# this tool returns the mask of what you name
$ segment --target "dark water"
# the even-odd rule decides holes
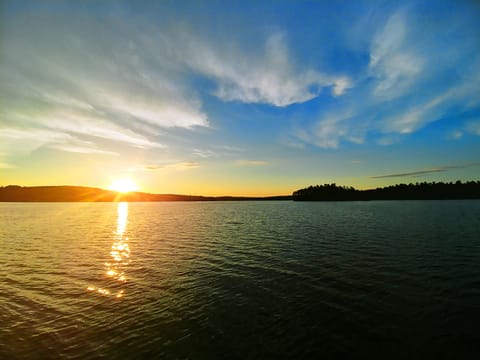
[[[351,358],[379,356],[389,358],[437,356],[445,358],[474,357],[480,353],[480,201],[393,201],[385,202],[311,203],[277,202],[175,203],[0,203],[0,359],[93,358],[137,359],[144,358],[242,359],[257,358],[307,358],[348,354]]]

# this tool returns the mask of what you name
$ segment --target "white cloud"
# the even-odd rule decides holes
[[[331,112],[324,115],[315,125],[309,133],[305,132],[303,135],[303,140],[322,148],[338,148],[341,140],[345,140],[349,142],[360,144],[364,143],[364,137],[363,128],[360,126],[353,128],[351,122],[355,120],[351,117],[355,114],[349,109],[345,109],[335,112]]]
[[[132,131],[105,120],[97,116],[78,112],[64,111],[65,112],[51,113],[44,117],[39,117],[40,123],[49,128],[82,135],[101,138],[124,143],[133,146],[140,148],[156,147],[161,149],[164,145],[150,141],[144,136],[138,134]]]
[[[67,152],[79,153],[86,154],[98,154],[107,155],[118,156],[118,153],[113,152],[99,149],[93,143],[89,142],[79,141],[80,142],[77,146],[75,143],[77,141],[70,141],[67,143],[53,143],[48,145],[49,148],[54,149],[61,150]]]
[[[219,155],[217,153],[209,149],[194,149],[193,151],[193,155],[203,158],[207,158],[216,157]]]
[[[402,134],[407,134],[415,131],[429,123],[438,119],[443,112],[439,107],[451,95],[451,91],[448,91],[443,94],[441,94],[423,104],[411,108],[403,111],[397,116],[384,120],[384,130],[387,132],[394,132]]]
[[[352,83],[350,79],[345,77],[340,77],[336,79],[335,79],[333,83],[333,93],[335,96],[339,96],[344,94],[346,90],[352,86]]]
[[[168,80],[161,78],[157,78],[158,83],[164,85],[156,85],[154,89],[146,91],[142,88],[138,89],[141,93],[135,92],[131,92],[127,89],[122,90],[114,89],[99,92],[99,103],[106,108],[109,113],[116,114],[121,114],[163,128],[191,128],[197,126],[209,127],[209,125],[206,114],[200,110],[201,106],[197,100],[193,99],[187,99],[185,95],[181,94],[180,90],[174,88],[170,85],[164,86]]]
[[[410,28],[406,22],[405,12],[397,12],[389,18],[383,30],[376,35],[371,45],[369,69],[371,75],[377,79],[377,83],[374,89],[374,94],[381,97],[392,98],[403,94],[415,81],[418,75],[422,72],[424,65],[424,60],[415,49],[410,46],[408,30]]]
[[[216,81],[218,87],[214,95],[226,101],[238,101],[248,103],[263,103],[281,107],[310,100],[318,96],[321,89],[333,87],[332,94],[336,96],[342,95],[351,85],[351,81],[345,76],[328,76],[312,69],[298,70],[290,59],[290,55],[283,34],[272,34],[267,40],[262,54],[252,54],[246,51],[230,47],[221,48],[212,46],[201,40],[188,35],[185,41],[188,45],[185,61],[194,71],[209,77]]]
[[[403,9],[395,12],[389,17],[384,25],[370,35],[371,41],[366,47],[370,54],[368,65],[364,69],[364,77],[358,76],[353,89],[345,96],[329,103],[325,107],[320,109],[313,126],[307,123],[302,131],[296,131],[297,138],[323,148],[338,148],[342,141],[362,143],[368,140],[379,145],[389,145],[401,142],[404,138],[437,121],[444,120],[446,126],[456,125],[466,132],[477,133],[474,125],[462,126],[461,113],[477,110],[480,102],[480,58],[475,50],[480,34],[477,27],[466,24],[464,19],[453,14],[448,20],[435,18],[432,14],[427,20],[424,14]],[[448,30],[444,27],[448,24]]]
[[[33,135],[48,127],[54,133],[72,135],[61,143],[51,147],[66,151],[97,153],[112,153],[104,139],[142,148],[158,148],[163,146],[153,139],[159,133],[156,129],[205,127],[209,125],[206,114],[201,111],[201,104],[195,96],[187,91],[180,78],[169,76],[162,71],[166,61],[162,57],[162,46],[145,47],[145,33],[133,27],[107,18],[103,24],[91,18],[74,17],[68,22],[51,16],[27,14],[12,18],[4,26],[9,35],[3,37],[0,61],[0,94],[2,98],[2,108],[0,118],[2,125],[11,129],[31,129]],[[79,145],[79,140],[91,142],[96,147]],[[148,126],[154,127],[152,132],[147,132]],[[146,37],[152,39],[156,36],[151,34]],[[118,37],[119,32],[125,37]]]
[[[162,28],[145,24],[137,27],[110,18],[101,23],[94,19],[78,16],[67,21],[47,15],[26,14],[9,20],[5,27],[9,31],[2,46],[4,55],[0,59],[0,77],[2,100],[0,120],[3,126],[23,132],[24,138],[31,138],[27,133],[38,135],[40,140],[31,142],[30,152],[41,146],[64,151],[103,154],[113,154],[109,141],[145,149],[164,147],[156,138],[162,129],[208,127],[208,118],[197,95],[188,89],[190,72],[210,78],[216,85],[215,94],[223,100],[286,106],[307,101],[317,96],[323,90],[331,91],[333,97],[342,96],[353,84],[348,77],[323,74],[314,69],[302,69],[295,64],[287,47],[285,36],[277,32],[267,37],[262,51],[258,52],[239,44],[215,43],[186,28]],[[208,153],[199,151],[196,156],[212,156],[213,152]],[[62,136],[62,140],[48,138],[52,136]]]
[[[344,126],[340,122],[335,119],[327,119],[319,122],[316,130],[314,134],[315,138],[313,142],[318,146],[324,148],[337,148],[339,144],[340,139],[345,136],[346,130]]]

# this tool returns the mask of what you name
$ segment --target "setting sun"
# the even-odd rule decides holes
[[[118,179],[112,182],[108,189],[111,190],[124,193],[134,191],[138,191],[139,189],[137,185],[130,179],[126,178],[121,178],[123,179]]]

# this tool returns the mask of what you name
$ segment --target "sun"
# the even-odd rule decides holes
[[[128,178],[120,178],[122,179],[117,179],[113,181],[111,185],[107,189],[123,193],[135,191],[139,190],[138,186],[130,179]]]

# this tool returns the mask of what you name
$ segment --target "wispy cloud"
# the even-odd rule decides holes
[[[192,150],[192,155],[197,157],[206,159],[207,158],[215,158],[228,157],[239,156],[237,155],[245,150],[238,147],[226,145],[211,144],[207,147],[203,148],[196,148]]]
[[[435,97],[422,104],[406,109],[395,116],[382,120],[382,126],[384,131],[390,133],[408,134],[415,131],[429,123],[439,119],[445,111],[445,108],[439,108],[448,98],[452,92],[449,89],[448,91]]]
[[[295,139],[290,139],[292,138],[288,137],[282,140],[282,144],[290,148],[295,149],[305,149],[305,143],[299,141]]]
[[[400,142],[402,137],[397,134],[389,134],[380,137],[376,139],[376,144],[383,146],[389,146]]]
[[[87,146],[75,145],[71,143],[65,144],[57,144],[53,143],[48,146],[48,148],[61,150],[67,152],[79,153],[88,154],[97,154],[117,156],[120,154],[114,152],[103,150],[96,148],[95,148],[92,143],[92,146]]]
[[[135,27],[116,21],[112,18],[101,21],[80,16],[69,19],[68,23],[57,17],[29,13],[8,19],[4,27],[7,31],[2,36],[2,55],[0,59],[0,75],[2,103],[0,121],[4,128],[24,130],[28,129],[37,134],[45,129],[62,134],[65,143],[50,146],[56,149],[67,151],[97,153],[111,153],[103,139],[142,148],[159,148],[164,146],[155,139],[158,132],[155,128],[182,128],[191,129],[198,126],[209,126],[207,116],[201,109],[201,102],[184,85],[184,81],[165,71],[162,59],[163,48],[157,46],[147,47],[156,35],[146,35]],[[147,124],[154,127],[154,133],[146,133]],[[91,144],[87,147],[78,145],[79,140]]]
[[[296,131],[297,138],[305,142],[324,148],[339,148],[342,142],[364,143],[369,142],[386,145],[400,142],[404,138],[438,121],[479,108],[480,99],[476,94],[480,93],[480,62],[477,39],[480,35],[480,27],[472,25],[472,19],[467,20],[452,13],[449,19],[449,31],[445,31],[445,19],[435,19],[436,14],[431,14],[427,20],[422,12],[409,8],[403,8],[392,12],[383,25],[375,28],[369,42],[362,38],[363,43],[368,43],[369,60],[366,67],[356,78],[351,90],[341,99],[331,102],[319,110],[316,121],[313,125],[307,121],[303,131]],[[468,125],[465,131],[476,134],[475,125]]]
[[[39,115],[40,123],[53,130],[55,129],[78,135],[94,137],[115,141],[131,145],[140,148],[148,148],[152,147],[161,148],[165,145],[148,140],[148,138],[124,127],[118,125],[99,116],[77,112],[66,111],[58,113],[53,112],[44,117]]]
[[[457,140],[462,138],[464,134],[463,132],[458,130],[455,130],[451,132],[447,135],[448,140],[449,139]]]
[[[143,169],[149,171],[155,171],[167,169],[179,170],[180,171],[193,169],[201,167],[199,163],[194,161],[183,161],[179,162],[162,164],[153,164],[145,165]]]
[[[351,109],[348,108],[344,109],[336,109],[324,114],[309,131],[297,131],[297,137],[305,142],[310,143],[322,148],[330,148],[335,149],[339,147],[341,140],[353,143],[360,144],[364,143],[365,131],[365,126],[360,124],[354,128],[352,128],[352,124],[355,120],[355,114]]]
[[[190,75],[211,79],[215,86],[214,95],[226,102],[262,103],[282,107],[311,100],[325,90],[335,97],[343,95],[354,85],[346,75],[327,74],[313,68],[304,68],[295,62],[287,46],[287,36],[281,32],[274,32],[264,38],[262,51],[241,43],[216,42],[186,26],[169,27],[148,23],[122,22],[114,17],[100,20],[79,15],[67,20],[44,13],[40,15],[27,12],[7,19],[3,27],[9,31],[3,36],[0,79],[2,100],[0,115],[1,127],[42,135],[38,143],[62,151],[104,154],[114,154],[109,145],[110,141],[144,149],[165,147],[159,136],[165,129],[181,128],[189,129],[211,126],[199,95],[191,85]],[[215,150],[199,150],[194,153],[199,157],[214,156]],[[62,142],[46,137],[47,132],[62,137]]]
[[[266,161],[260,160],[236,160],[235,163],[236,165],[241,166],[264,166],[270,164]]]
[[[217,150],[222,151],[233,154],[245,151],[245,149],[240,147],[228,145],[212,145],[212,149],[213,148]]]
[[[375,179],[388,178],[402,177],[406,177],[424,174],[433,173],[443,172],[447,170],[448,169],[438,168],[435,168],[431,169],[421,170],[415,171],[402,173],[386,174],[387,175],[372,176],[371,178]]]
[[[376,78],[376,83],[374,89],[374,95],[386,98],[390,98],[401,95],[416,81],[417,77],[423,69],[425,62],[421,55],[412,48],[412,43],[408,33],[411,29],[406,20],[406,15],[404,11],[398,11],[391,16],[386,23],[382,31],[378,32],[371,43],[369,70],[370,74]]]
[[[75,9],[59,16],[50,12],[30,12],[22,7],[2,18],[2,41],[0,63],[0,150],[6,153],[4,162],[8,164],[10,154],[26,153],[42,148],[76,153],[106,155],[142,154],[144,159],[159,161],[170,156],[178,161],[141,166],[142,171],[194,169],[200,163],[177,160],[190,159],[212,163],[226,160],[232,166],[264,166],[269,162],[247,158],[261,153],[264,144],[278,139],[291,148],[310,150],[309,144],[325,149],[339,149],[346,143],[387,145],[400,144],[417,132],[441,121],[446,134],[480,135],[480,126],[477,117],[480,101],[480,57],[478,51],[479,28],[475,16],[465,19],[465,12],[417,11],[414,3],[400,10],[393,5],[378,10],[381,20],[372,21],[367,30],[353,24],[359,44],[344,31],[335,27],[345,23],[334,20],[308,32],[285,28],[290,22],[274,23],[282,17],[271,16],[272,23],[252,21],[252,32],[244,31],[244,23],[227,34],[219,34],[222,26],[196,26],[203,21],[195,13],[187,23],[183,13],[141,14],[133,10],[128,18],[114,11],[107,16],[84,16],[88,12],[99,8],[86,6],[87,12]],[[235,139],[233,145],[256,147],[254,151],[213,145],[217,136],[217,140]],[[447,171],[443,167],[419,170],[430,172]],[[318,39],[328,39],[325,45]]]
[[[460,165],[452,165],[436,167],[408,172],[397,173],[374,176],[369,177],[375,179],[387,178],[406,177],[415,176],[424,174],[444,172],[454,169],[460,169],[467,168],[480,165],[480,163],[470,163],[472,164]]]
[[[466,126],[466,130],[470,133],[477,135],[480,135],[480,120],[472,120],[468,122]]]
[[[224,48],[208,44],[200,39],[191,37],[191,34],[185,35],[184,43],[188,44],[184,58],[187,64],[195,71],[213,79],[218,85],[215,95],[226,101],[238,101],[248,103],[263,103],[281,107],[310,100],[318,96],[322,88],[331,88],[331,93],[335,96],[343,95],[352,84],[348,77],[323,74],[313,69],[299,70],[292,61],[287,47],[284,34],[274,33],[266,40],[262,55],[229,46]]]
[[[194,149],[192,153],[194,154],[192,155],[202,158],[206,158],[217,157],[218,155],[216,152],[210,149]]]
[[[17,154],[24,155],[29,153],[42,147],[76,153],[111,155],[118,155],[117,153],[110,151],[99,149],[94,142],[79,139],[67,133],[52,130],[40,129],[26,129],[4,128],[0,128],[0,137],[2,141],[0,148],[6,152],[6,155]]]

